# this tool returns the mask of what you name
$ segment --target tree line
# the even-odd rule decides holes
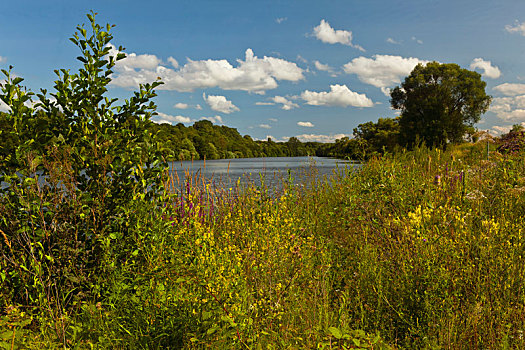
[[[181,123],[176,125],[152,123],[150,127],[156,133],[159,143],[163,146],[169,161],[208,159],[221,159],[263,157],[284,157],[316,155],[317,148],[322,144],[314,142],[308,142],[304,143],[295,137],[291,137],[287,142],[276,142],[269,138],[265,140],[255,140],[249,135],[242,136],[235,128],[216,125],[207,120],[201,120],[188,127]]]

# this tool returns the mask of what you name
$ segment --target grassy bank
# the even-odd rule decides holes
[[[276,198],[263,187],[249,186],[218,191],[205,186],[188,185],[166,180],[166,193],[152,201],[137,196],[125,205],[125,212],[97,246],[98,266],[83,266],[80,253],[46,247],[50,236],[71,235],[57,219],[55,227],[34,221],[42,240],[27,242],[23,233],[2,236],[2,285],[0,299],[2,306],[0,348],[91,348],[237,348],[241,349],[294,348],[524,348],[525,311],[524,268],[525,159],[523,155],[505,156],[493,152],[488,161],[484,144],[453,147],[446,152],[422,149],[371,160],[354,174],[340,174],[327,182],[311,182],[306,190],[286,185]],[[74,207],[74,198],[62,196],[60,204]],[[33,210],[24,206],[26,193],[21,194],[21,210]],[[18,254],[17,250],[32,249],[31,254]],[[79,216],[76,225],[81,230],[83,218]],[[14,285],[14,277],[28,285]],[[39,194],[38,184],[34,184],[34,195]],[[15,232],[17,222],[7,226]]]

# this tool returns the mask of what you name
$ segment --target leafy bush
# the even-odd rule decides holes
[[[58,77],[50,98],[44,89],[36,94],[38,101],[33,101],[34,94],[21,86],[22,78],[12,76],[10,71],[2,70],[7,79],[0,85],[0,97],[9,107],[9,112],[0,114],[1,135],[0,140],[0,179],[2,186],[0,193],[0,272],[0,304],[4,306],[18,305],[32,309],[42,318],[45,313],[66,325],[70,311],[79,307],[79,301],[94,300],[108,293],[106,279],[120,260],[126,258],[135,248],[130,251],[130,237],[136,232],[140,214],[134,212],[137,202],[149,202],[163,191],[162,175],[166,168],[156,136],[151,131],[151,117],[157,107],[151,101],[160,82],[144,85],[124,104],[116,106],[117,100],[105,97],[113,66],[126,56],[120,52],[114,56],[110,56],[111,26],[102,27],[95,22],[95,12],[87,15],[90,23],[89,31],[80,25],[71,40],[83,53],[77,58],[83,65],[74,75],[66,70],[55,71]]]

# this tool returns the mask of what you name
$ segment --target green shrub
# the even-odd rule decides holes
[[[116,105],[117,100],[105,97],[113,67],[117,61],[125,57],[120,47],[117,56],[110,56],[111,26],[102,27],[95,22],[95,13],[88,14],[90,25],[89,31],[80,25],[71,40],[81,51],[81,68],[73,74],[66,70],[55,71],[58,76],[50,99],[44,89],[37,94],[38,100],[33,102],[34,94],[21,87],[22,78],[12,76],[10,71],[2,70],[7,79],[0,85],[0,97],[11,110],[0,115],[1,134],[0,141],[0,179],[4,184],[0,192],[0,278],[0,306],[22,306],[35,313],[34,328],[52,319],[63,326],[55,331],[63,338],[72,314],[86,300],[95,301],[109,293],[107,277],[111,276],[116,265],[127,259],[137,248],[130,246],[142,214],[135,211],[138,203],[149,203],[163,191],[162,173],[167,169],[156,136],[149,131],[151,124],[150,118],[157,108],[151,100],[160,81],[140,86],[140,90],[122,105]]]

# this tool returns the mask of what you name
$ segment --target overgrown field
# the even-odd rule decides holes
[[[387,348],[525,348],[525,233],[522,225],[525,215],[525,161],[523,154],[501,155],[493,151],[488,161],[484,144],[455,146],[446,152],[422,149],[370,160],[357,171],[341,171],[328,181],[313,181],[305,187],[295,187],[286,182],[277,196],[264,187],[248,186],[213,191],[212,186],[166,179],[165,194],[149,200],[137,192],[102,236],[82,231],[92,219],[89,209],[80,207],[69,186],[57,186],[53,191],[32,182],[19,194],[19,213],[7,212],[5,200],[0,202],[3,224],[0,267],[1,348],[222,348],[226,349]],[[23,213],[30,222],[16,221]],[[88,245],[86,236],[98,237]]]

